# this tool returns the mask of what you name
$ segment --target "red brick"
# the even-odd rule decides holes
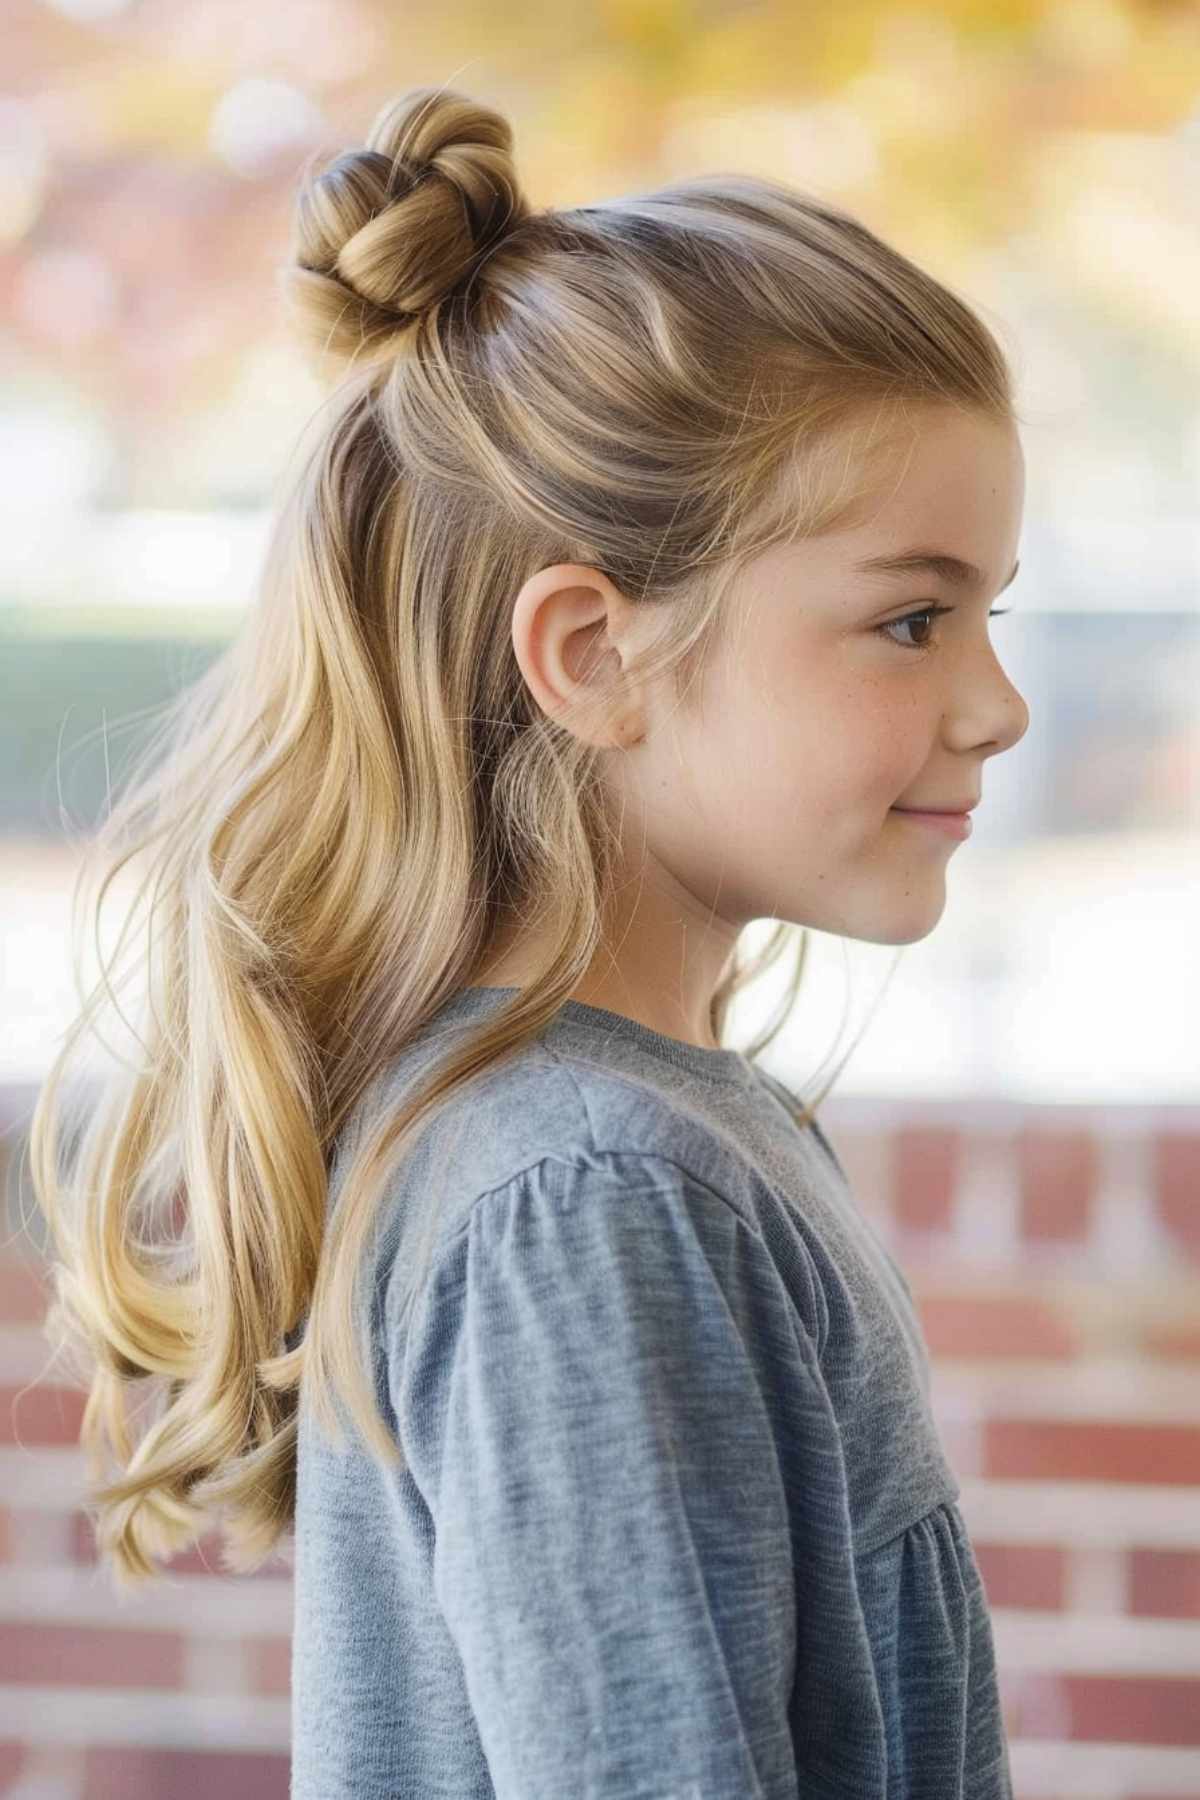
[[[1066,1739],[1069,1728],[1069,1712],[1066,1699],[1062,1692],[1062,1678],[1051,1668],[1010,1668],[1001,1658],[996,1665],[1003,1723],[1009,1740],[1032,1738]],[[1036,1800],[1043,1800],[1039,1791]]]
[[[1061,1547],[1052,1545],[991,1543],[975,1539],[974,1548],[990,1606],[997,1607],[1062,1611],[1066,1604],[1067,1555]]]
[[[1043,1127],[1019,1132],[1014,1144],[1019,1192],[1019,1229],[1022,1240],[1082,1242],[1090,1228],[1092,1201],[1098,1176],[1098,1146],[1093,1132],[1084,1129],[1056,1130]]]
[[[939,1128],[902,1127],[895,1132],[892,1144],[892,1222],[899,1232],[948,1232],[953,1224],[954,1198],[961,1165],[962,1139],[960,1132]]]
[[[1192,1323],[1185,1320],[1161,1322],[1148,1321],[1142,1330],[1140,1346],[1143,1354],[1156,1359],[1175,1360],[1200,1360],[1200,1322]],[[1200,1300],[1196,1309],[1200,1312]]]
[[[93,1747],[87,1751],[81,1800],[183,1800],[210,1800],[217,1794],[224,1800],[289,1800],[290,1757],[276,1753],[196,1751],[170,1749]]]
[[[12,1741],[0,1741],[0,1794],[7,1794],[13,1784],[24,1769],[28,1756],[28,1746]]]
[[[1200,1746],[1200,1680],[1157,1674],[1115,1675],[1008,1670],[1000,1664],[999,1676],[1004,1724],[1010,1740],[1136,1745],[1189,1749]],[[1131,1784],[1121,1792],[1135,1791],[1140,1799],[1144,1788]]]
[[[0,1444],[17,1445],[27,1448],[56,1445],[78,1445],[86,1395],[77,1387],[65,1387],[48,1380],[19,1387],[0,1386]]]
[[[1200,1748],[1200,1679],[1160,1675],[1134,1676],[1089,1675],[1060,1676],[1060,1683],[1070,1714],[1072,1740]]]
[[[182,1637],[177,1633],[130,1628],[123,1630],[74,1624],[23,1622],[19,1624],[0,1624],[0,1682],[69,1685],[103,1688],[142,1687],[174,1690],[182,1685],[184,1665]]]
[[[1136,1615],[1165,1618],[1200,1619],[1200,1550],[1140,1548],[1132,1551],[1130,1558],[1130,1612]]]
[[[1063,1314],[1048,1302],[1024,1295],[967,1293],[926,1293],[915,1289],[918,1311],[930,1352],[935,1357],[977,1358],[1032,1357],[1069,1360],[1080,1353],[1079,1337]]]
[[[290,1693],[292,1644],[291,1639],[274,1637],[255,1640],[247,1644],[246,1652],[251,1673],[251,1687],[253,1692],[264,1695],[284,1696]]]
[[[1180,1249],[1194,1261],[1200,1264],[1200,1133],[1183,1131],[1173,1132],[1162,1131],[1155,1136],[1152,1148],[1152,1165],[1158,1216],[1164,1228]]]
[[[94,1526],[90,1517],[80,1508],[72,1513],[69,1524],[68,1541],[70,1558],[75,1565],[96,1566],[99,1560],[96,1547]]]
[[[981,1424],[982,1474],[990,1478],[1108,1481],[1132,1484],[1200,1485],[1200,1425],[1152,1423],[994,1418]]]
[[[0,1323],[39,1323],[44,1319],[50,1298],[50,1288],[43,1263],[32,1258],[21,1258],[9,1253],[0,1256]]]

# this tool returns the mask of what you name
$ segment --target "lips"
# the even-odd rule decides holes
[[[929,809],[892,808],[898,816],[911,818],[914,824],[922,825],[929,831],[962,839],[968,837],[973,829],[973,820],[968,811],[951,813]]]
[[[972,811],[980,803],[977,797],[961,805],[949,806],[896,807],[892,810],[905,812],[928,813],[946,816],[962,816]]]

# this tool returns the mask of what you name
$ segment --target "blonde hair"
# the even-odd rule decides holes
[[[136,1586],[222,1514],[226,1568],[256,1569],[294,1520],[298,1408],[303,1398],[339,1443],[338,1395],[382,1462],[404,1466],[370,1389],[355,1286],[386,1187],[420,1130],[453,1095],[542,1034],[603,943],[617,842],[593,747],[534,702],[512,652],[511,603],[529,575],[559,560],[591,564],[658,620],[635,680],[665,673],[681,701],[728,615],[727,596],[745,562],[774,542],[829,529],[869,490],[877,452],[913,403],[951,404],[1003,420],[1014,418],[1005,356],[962,300],[834,206],[771,181],[729,173],[561,211],[531,209],[514,171],[511,127],[495,110],[445,89],[413,89],[382,109],[362,147],[302,174],[282,292],[320,367],[340,373],[276,514],[256,606],[207,672],[173,700],[90,846],[74,891],[100,880],[87,912],[96,937],[106,888],[128,863],[142,875],[117,944],[45,1078],[30,1125],[31,1174],[57,1250],[46,1330],[83,1355],[90,1386],[82,1423],[98,1547],[118,1586]],[[326,1213],[335,1143],[372,1082],[480,967],[504,920],[536,928],[549,946],[537,976],[463,1038],[427,1082],[353,1138],[332,1217]],[[115,987],[110,975],[146,896],[150,904],[126,969],[140,1001],[139,1055],[81,1091],[69,1157],[60,1150],[63,1069]],[[757,957],[729,965],[710,1009],[718,1043],[732,999],[777,958],[797,928],[781,921]],[[777,1022],[746,1051],[755,1058],[786,1021],[804,973],[804,931]],[[150,1403],[135,1444],[131,1401]]]

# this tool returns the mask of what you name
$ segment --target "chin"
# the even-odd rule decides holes
[[[898,927],[886,941],[900,945],[918,942],[928,936],[939,922],[945,910],[946,895],[943,887],[938,903],[927,908],[919,916],[911,915],[905,928]]]
[[[909,896],[910,904],[904,915],[896,911],[870,921],[863,921],[860,929],[850,921],[834,928],[840,936],[876,944],[901,946],[921,941],[933,931],[943,915],[945,896],[937,907],[927,907],[920,911],[911,905],[913,896]]]
[[[877,940],[878,942],[894,945],[904,945],[918,942],[928,936],[938,923],[938,919],[934,919],[917,928],[903,932],[897,931]]]

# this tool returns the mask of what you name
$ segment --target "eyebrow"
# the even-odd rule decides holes
[[[948,553],[916,549],[896,554],[875,556],[858,562],[853,566],[861,570],[902,576],[917,573],[929,574],[957,586],[983,585],[985,578],[983,571],[973,564]],[[999,592],[1003,592],[1015,578],[1021,566],[1018,559]]]

